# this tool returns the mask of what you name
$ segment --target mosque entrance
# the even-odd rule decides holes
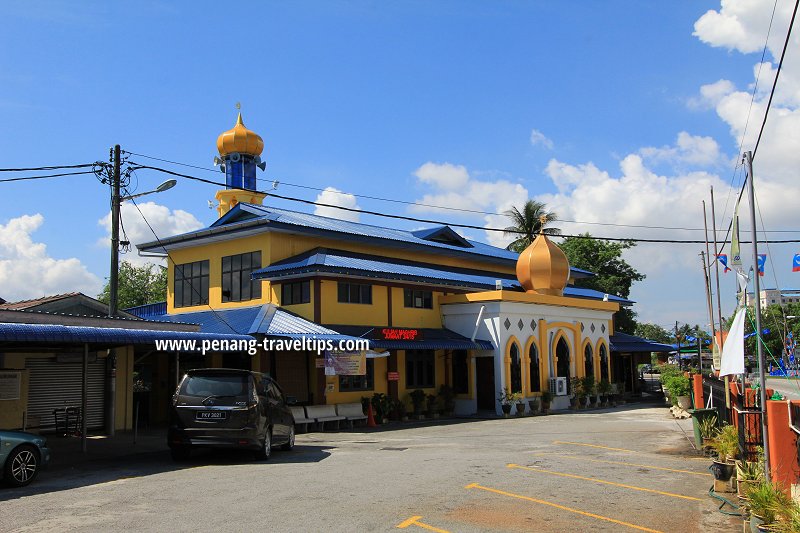
[[[494,361],[494,357],[475,357],[476,369],[476,397],[478,410],[487,410],[496,411],[496,406],[495,384]]]

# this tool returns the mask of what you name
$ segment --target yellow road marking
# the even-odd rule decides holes
[[[579,446],[589,447],[622,452],[638,454],[648,454],[652,455],[654,452],[641,452],[639,451],[621,448],[610,447],[585,443],[572,442],[568,441],[553,441],[553,444],[559,444]],[[697,460],[701,460],[708,461],[708,458],[704,457],[679,457],[682,459]]]
[[[650,465],[645,465],[625,462],[595,459],[591,459],[584,456],[580,456],[554,453],[546,452],[541,453],[534,453],[535,456],[554,456],[570,458],[580,457],[580,461],[586,461],[630,466],[646,468],[681,473],[703,476],[709,476],[710,474],[706,472],[700,472],[669,468]]]
[[[537,503],[585,516],[626,526],[639,530],[654,533],[661,533],[660,531],[633,524],[607,517],[575,509],[550,502],[530,497],[482,486],[475,483],[465,486],[466,490],[474,488],[482,490]]]
[[[439,533],[450,533],[446,530],[440,529],[425,523],[418,521],[422,518],[421,514],[420,516],[413,516],[397,525],[396,528],[404,529],[409,527],[409,526],[413,525],[432,531]]]
[[[699,498],[661,491],[603,480],[595,478],[581,476],[577,475],[558,472],[537,468],[527,467],[515,464],[508,464],[507,468],[519,469],[537,472],[578,479],[627,488],[635,490],[659,494],[672,497],[696,501],[705,501]]]

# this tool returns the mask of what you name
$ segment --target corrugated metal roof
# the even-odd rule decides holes
[[[422,333],[422,340],[407,341],[391,340],[380,340],[370,339],[370,344],[372,348],[409,350],[407,349],[459,349],[470,350],[474,349],[485,350],[494,350],[493,344],[489,341],[477,339],[473,341],[453,331],[443,328],[416,328]],[[329,327],[353,337],[364,338],[370,338],[372,331],[376,328],[368,326],[330,325]]]
[[[609,337],[611,351],[621,352],[670,352],[675,351],[675,347],[665,344],[659,343],[633,335],[617,332]]]
[[[214,230],[224,230],[227,225],[233,232],[238,224],[252,225],[253,221],[259,219],[269,221],[264,230],[280,228],[330,237],[329,233],[336,233],[343,237],[347,236],[361,240],[375,239],[392,241],[402,246],[431,248],[459,254],[477,255],[509,262],[516,262],[518,253],[476,241],[461,238],[450,226],[437,226],[429,229],[412,231],[384,227],[322,216],[269,206],[239,203],[208,228],[138,245],[139,250],[155,250],[167,245],[210,234]],[[576,277],[589,277],[595,274],[582,269],[574,268],[572,270]],[[458,238],[446,238],[450,243],[432,239],[454,235]]]
[[[504,290],[522,290],[518,280],[507,275],[466,269],[439,267],[408,261],[383,258],[375,256],[319,248],[314,250],[289,258],[253,272],[253,279],[275,280],[285,276],[319,272],[357,275],[379,279],[399,280],[467,288],[494,289],[496,280],[500,279]],[[564,291],[565,296],[601,300],[605,294],[592,289],[567,286]],[[632,301],[609,294],[609,301],[632,305]]]
[[[0,342],[84,343],[94,343],[106,345],[154,344],[156,340],[168,339],[185,340],[195,340],[199,342],[203,340],[249,340],[253,337],[237,334],[228,334],[176,331],[167,331],[79,326],[69,326],[48,324],[0,323]]]

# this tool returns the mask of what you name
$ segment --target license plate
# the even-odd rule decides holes
[[[196,414],[196,420],[222,420],[226,419],[226,412],[218,410],[209,410],[207,411],[198,411]]]

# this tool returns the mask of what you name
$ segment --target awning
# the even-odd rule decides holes
[[[676,349],[669,345],[655,342],[647,339],[623,333],[615,333],[609,337],[611,351],[620,352],[671,352]]]
[[[253,338],[247,335],[177,331],[169,331],[81,326],[69,326],[50,324],[0,323],[0,343],[11,342],[80,344],[86,343],[99,344],[106,346],[118,346],[132,344],[155,344],[155,340],[164,340],[169,339],[193,341],[200,343],[204,340],[222,340],[233,341],[249,340]]]
[[[477,339],[473,341],[455,332],[442,328],[384,328],[373,326],[327,325],[325,327],[351,337],[357,337],[370,339],[370,345],[372,349],[404,350],[423,349],[429,349],[494,350],[494,345],[489,341]],[[418,340],[388,340],[380,336],[381,329],[391,329],[418,332]]]

